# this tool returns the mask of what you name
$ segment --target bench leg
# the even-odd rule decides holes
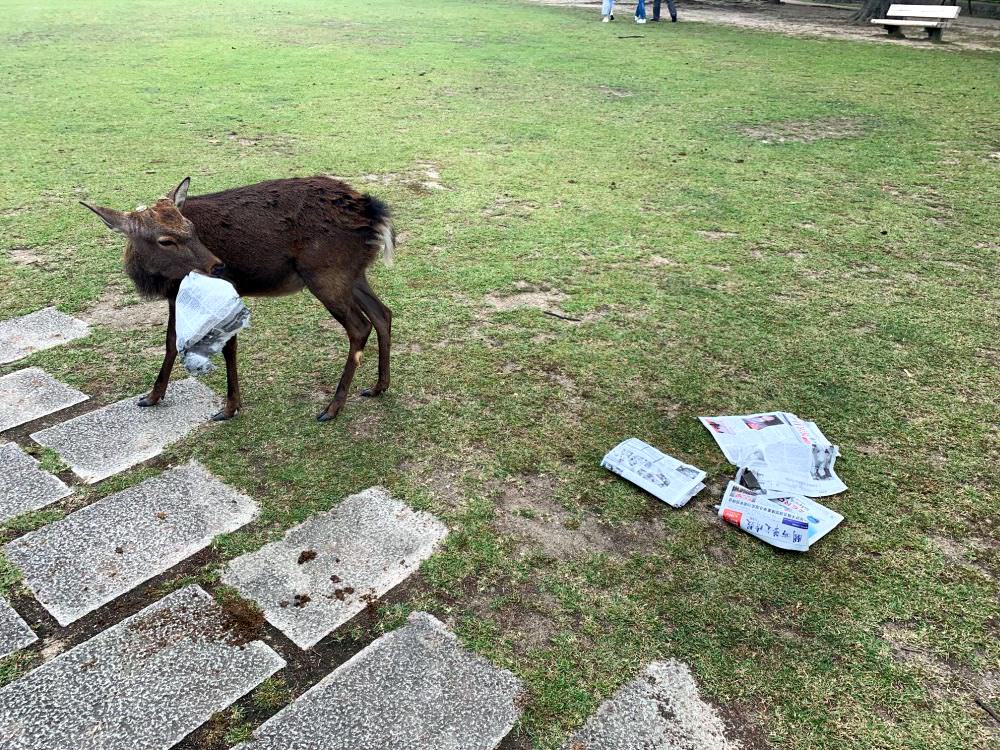
[[[887,26],[889,25],[883,27],[887,30],[889,37],[901,39],[905,37],[902,31],[902,27],[898,26]]]
[[[934,27],[930,28],[925,29],[927,33],[929,40],[936,43],[940,43],[942,40],[943,29],[939,27]]]

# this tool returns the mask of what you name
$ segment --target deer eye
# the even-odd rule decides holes
[[[165,236],[158,239],[158,244],[163,247],[175,246],[176,244],[175,239]]]

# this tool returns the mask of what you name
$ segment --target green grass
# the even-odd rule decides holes
[[[1000,65],[995,55],[786,37],[697,24],[647,26],[640,39],[587,13],[499,1],[419,0],[362,5],[313,0],[163,4],[146,0],[41,3],[5,0],[0,25],[0,236],[0,320],[52,304],[72,313],[87,309],[110,283],[122,285],[121,243],[76,203],[80,198],[123,208],[150,202],[190,173],[194,194],[274,177],[313,173],[402,175],[370,188],[393,206],[402,238],[395,267],[375,269],[372,284],[395,312],[393,387],[381,401],[353,401],[334,425],[312,421],[339,376],[347,341],[307,295],[253,302],[253,327],[240,339],[245,414],[174,447],[170,459],[196,458],[263,506],[258,523],[218,541],[223,558],[252,549],[352,492],[377,483],[442,516],[454,530],[407,604],[453,618],[465,643],[519,674],[529,690],[522,734],[534,748],[554,748],[604,699],[652,658],[678,657],[691,664],[705,691],[778,748],[808,749],[987,748],[991,731],[969,688],[1000,663],[997,635],[996,501],[1000,142],[996,134]],[[603,453],[622,438],[636,435],[724,480],[732,472],[695,416],[776,408],[816,420],[843,449],[838,468],[851,490],[829,501],[848,520],[807,555],[782,555],[714,519],[709,492],[679,512],[659,505],[597,467]],[[521,475],[534,475],[578,521],[600,517],[637,541],[599,554],[552,560],[496,528],[498,495]],[[97,329],[92,336],[27,360],[106,402],[148,389],[158,366],[162,331]],[[741,134],[743,127],[849,118],[861,134],[806,143],[765,144]],[[559,309],[583,323],[556,320],[532,308],[494,311],[483,297],[515,291],[519,281],[567,295]],[[882,634],[887,624],[906,630],[915,659],[897,660]],[[445,191],[413,188],[423,162],[439,170]],[[931,537],[967,546],[960,563],[944,556]],[[240,719],[224,730],[234,742],[250,730]],[[373,347],[357,382],[374,381]],[[29,266],[10,259],[27,251],[43,260]],[[140,472],[108,483],[107,491],[139,480]],[[0,567],[5,589],[16,585],[17,573]],[[528,497],[520,521],[541,513]],[[525,641],[541,620],[549,637]]]

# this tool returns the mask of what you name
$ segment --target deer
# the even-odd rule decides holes
[[[167,300],[169,308],[164,359],[152,389],[137,402],[140,407],[153,407],[164,398],[176,356],[176,299],[181,280],[192,271],[228,280],[241,296],[281,296],[308,289],[345,329],[349,344],[347,360],[331,403],[316,416],[319,421],[333,420],[343,408],[373,327],[378,341],[378,371],[376,384],[360,393],[375,398],[387,390],[390,383],[391,310],[374,294],[365,275],[381,251],[384,264],[392,266],[396,238],[388,206],[373,196],[357,192],[345,182],[324,176],[272,180],[199,196],[188,196],[190,176],[153,205],[126,212],[81,202],[112,231],[127,237],[123,266],[142,298]],[[233,336],[223,348],[227,379],[227,394],[224,407],[212,418],[217,421],[230,420],[243,410],[237,367],[237,336]]]

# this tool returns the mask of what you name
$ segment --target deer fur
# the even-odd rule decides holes
[[[154,406],[164,397],[176,355],[175,304],[180,281],[192,271],[218,276],[232,283],[241,296],[278,296],[308,289],[344,327],[349,341],[349,354],[333,400],[317,418],[323,421],[334,418],[344,405],[355,372],[372,329],[377,333],[379,356],[377,383],[361,395],[378,396],[388,388],[392,313],[371,290],[365,275],[381,251],[386,265],[391,265],[394,249],[394,232],[388,208],[375,197],[359,193],[345,183],[325,176],[273,180],[206,195],[187,197],[190,177],[149,208],[141,207],[129,213],[83,203],[103,220],[109,228],[128,237],[124,258],[125,270],[142,296],[165,299],[170,303],[165,358],[153,389],[138,402],[140,406]],[[236,362],[237,338],[233,336],[223,350],[227,371],[227,401],[215,419],[232,419],[242,408]]]

